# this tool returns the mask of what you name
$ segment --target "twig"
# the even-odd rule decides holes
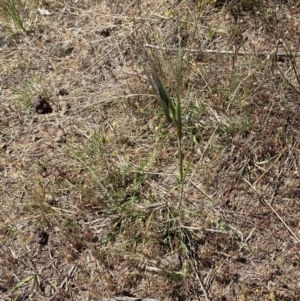
[[[300,241],[298,237],[295,234],[285,222],[283,219],[271,205],[270,203],[266,201],[262,195],[256,190],[254,186],[245,179],[244,180],[257,194],[260,198],[262,202],[268,206],[279,219],[285,227],[296,240],[299,244],[300,242]]]
[[[124,296],[116,296],[116,297],[108,299],[103,299],[99,301],[159,301],[158,299],[150,298],[142,298],[144,299],[139,298]]]
[[[205,192],[198,186],[190,179],[189,180],[194,187],[198,190],[204,195],[211,201],[214,202],[213,198],[210,196]]]
[[[82,74],[84,74],[88,72],[89,70],[95,66],[106,57],[111,54],[111,52],[118,48],[119,46],[119,44],[117,44],[117,45],[111,48],[111,49],[98,59],[95,62],[82,72]],[[135,32],[145,24],[143,22],[142,24],[133,29],[130,33],[125,36],[120,42],[121,43],[123,42]],[[160,5],[150,14],[148,18],[145,19],[145,21],[149,20],[165,3],[167,1],[165,1]]]
[[[201,280],[197,269],[196,267],[195,258],[193,261],[191,260],[192,261],[192,265],[194,269],[196,275],[196,279],[197,278],[201,288],[206,301],[209,301],[207,293]]]
[[[180,228],[192,230],[205,231],[216,233],[220,233],[224,234],[228,233],[225,231],[212,229],[208,229],[197,227],[188,226],[180,225]]]
[[[236,53],[236,51],[227,50],[223,50],[203,49],[195,49],[185,48],[181,50],[185,51],[184,52],[197,53],[201,53],[222,54],[227,54],[248,55],[253,55],[253,52],[240,51]],[[257,54],[259,55],[268,57],[272,57],[273,55],[280,56],[289,56],[293,55],[295,57],[300,57],[300,53],[296,52],[291,54],[292,53],[280,52],[276,52],[276,50],[272,51],[274,52],[261,52]],[[179,48],[169,47],[164,47],[148,44],[143,45],[147,48],[150,48],[159,50],[163,50],[171,52],[179,52]]]
[[[265,176],[265,174],[267,174],[273,166],[280,158],[282,156],[286,149],[286,146],[277,157],[275,160],[263,174],[252,184],[254,186],[260,181],[263,176]]]
[[[76,272],[77,267],[74,265],[72,265],[67,274],[67,275],[61,283],[59,287],[59,288],[63,288],[66,284],[69,279],[73,277],[75,272]]]
[[[209,301],[209,299],[205,288],[201,279],[197,268],[197,264],[195,259],[193,255],[188,250],[188,256],[189,258],[195,273],[197,279],[199,283],[206,301]],[[185,227],[181,227],[179,228],[182,235],[184,235],[182,228],[184,228]],[[188,245],[189,243],[189,248],[192,248],[190,244],[191,244],[190,239],[187,240],[189,240]]]

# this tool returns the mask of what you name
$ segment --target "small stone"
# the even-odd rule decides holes
[[[181,261],[179,255],[176,253],[167,256],[161,260],[161,262],[164,268],[165,268],[177,271],[181,269]]]
[[[65,140],[65,133],[63,129],[58,129],[56,134],[56,138],[55,136],[54,141],[58,143],[62,143],[65,142],[66,138]]]
[[[52,287],[50,285],[46,285],[45,288],[45,296],[47,297],[49,297],[53,294],[51,293]]]
[[[61,112],[62,115],[66,115],[70,109],[71,107],[69,103],[65,101],[60,101],[59,104]]]
[[[55,49],[53,51],[53,55],[54,55],[58,57],[65,57],[71,54],[74,48],[70,43],[66,42],[61,42],[57,44]]]
[[[53,204],[54,200],[54,197],[50,194],[45,194],[45,198],[44,196],[45,200],[45,202],[49,204]]]

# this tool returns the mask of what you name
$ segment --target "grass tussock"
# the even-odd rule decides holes
[[[1,202],[0,225],[0,294],[4,300],[103,300],[119,296],[130,298],[167,300],[297,300],[299,293],[298,280],[299,268],[299,184],[298,97],[300,92],[299,51],[300,9],[296,2],[260,1],[148,1],[116,1],[110,3],[98,1],[31,1],[0,1],[0,45],[1,49],[0,88],[1,97],[0,112],[0,198]],[[33,97],[46,100],[51,109],[46,113],[32,101]]]
[[[21,11],[25,11],[24,10],[23,2],[22,4],[21,1],[15,0],[1,0],[0,3],[0,15],[3,21],[8,21],[7,24],[11,23],[10,27],[12,32],[18,34],[16,33],[21,33],[25,31],[25,29],[21,14]]]

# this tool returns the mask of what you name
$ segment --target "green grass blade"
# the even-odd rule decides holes
[[[165,116],[169,123],[172,120],[169,112],[173,105],[170,101],[170,97],[163,83],[153,69],[152,70],[152,77],[155,84],[155,85],[154,89],[157,91],[158,101],[163,111]]]
[[[178,56],[177,75],[177,93],[176,112],[176,125],[178,138],[181,139],[182,137],[182,121],[181,102],[181,98],[180,94],[181,86],[182,64],[182,54],[181,35],[181,24],[179,24],[179,51]]]
[[[158,101],[168,122],[171,122],[172,120],[170,116],[170,109],[172,114],[173,120],[175,120],[175,108],[173,104],[172,100],[163,82],[160,78],[158,74],[158,72],[154,62],[153,59],[149,53],[147,53],[150,67],[151,71],[151,76],[149,76],[148,72],[146,72],[149,79],[153,87],[157,93]]]

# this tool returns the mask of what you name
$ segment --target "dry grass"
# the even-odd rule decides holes
[[[280,300],[290,301],[299,299],[299,154],[299,110],[300,78],[298,73],[299,59],[300,8],[296,1],[267,1],[243,0],[221,1],[84,1],[32,1],[16,2],[24,31],[20,29],[6,12],[1,10],[0,128],[1,142],[0,171],[0,267],[0,300],[101,300],[118,296],[164,300]],[[167,122],[145,71],[150,65],[148,51],[153,58],[160,79],[175,102],[180,91],[182,124],[182,146],[184,176],[180,176],[180,152],[176,127]],[[51,114],[37,114],[30,101],[34,95],[42,95],[53,109]],[[178,74],[178,54],[180,41],[182,46],[182,70]],[[184,177],[183,193],[180,186]]]

